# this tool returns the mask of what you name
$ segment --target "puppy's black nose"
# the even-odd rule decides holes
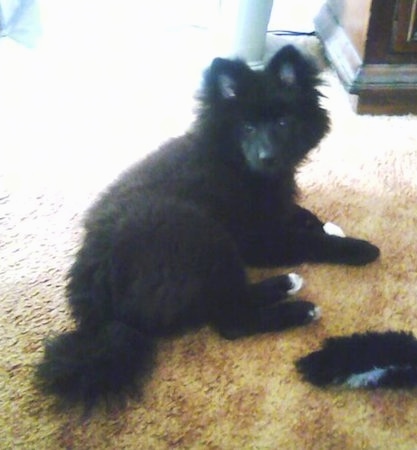
[[[259,158],[263,165],[269,167],[267,166],[271,166],[275,163],[276,159],[273,154],[263,151],[259,153]]]

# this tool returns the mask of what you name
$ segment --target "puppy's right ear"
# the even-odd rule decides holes
[[[250,70],[241,60],[234,60],[236,61],[220,58],[215,58],[207,71],[206,70],[204,81],[204,92],[213,100],[229,100],[237,98],[246,73]]]

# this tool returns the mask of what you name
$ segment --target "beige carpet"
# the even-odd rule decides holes
[[[225,449],[333,449],[417,449],[417,391],[356,392],[333,389],[320,390],[302,382],[292,365],[296,359],[319,347],[321,340],[328,336],[373,330],[395,329],[417,332],[417,117],[357,117],[350,110],[346,97],[332,74],[327,74],[329,105],[333,120],[333,131],[300,172],[300,184],[303,190],[301,203],[342,226],[347,234],[368,238],[381,247],[382,259],[368,267],[356,268],[304,265],[296,269],[307,280],[302,295],[323,307],[323,319],[309,327],[230,342],[222,340],[207,329],[161,345],[157,368],[142,403],[131,403],[125,411],[108,414],[99,410],[88,423],[79,424],[78,412],[55,413],[50,399],[40,395],[31,384],[32,366],[41,356],[43,338],[50,332],[68,329],[72,324],[67,314],[63,292],[65,274],[79,241],[82,212],[100,188],[131,159],[114,153],[106,155],[102,170],[96,168],[93,180],[84,169],[74,176],[61,161],[58,171],[53,160],[39,175],[23,160],[24,170],[15,169],[3,175],[0,205],[1,240],[0,245],[0,384],[0,448],[5,449]],[[252,271],[254,280],[278,271]]]

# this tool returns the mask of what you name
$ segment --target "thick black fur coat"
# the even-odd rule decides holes
[[[291,45],[276,53],[264,71],[254,72],[244,62],[216,58],[205,73],[197,120],[190,132],[165,144],[155,153],[123,174],[93,205],[86,217],[84,241],[69,272],[67,295],[77,326],[75,330],[53,338],[46,344],[44,358],[37,368],[37,375],[44,389],[72,402],[82,402],[89,408],[101,398],[119,397],[133,389],[140,392],[146,376],[150,373],[158,338],[209,324],[227,339],[307,324],[318,317],[315,304],[287,297],[296,290],[297,279],[288,275],[278,276],[256,284],[249,284],[245,272],[246,265],[270,266],[301,263],[305,261],[361,265],[376,260],[379,249],[364,240],[327,235],[323,230],[323,224],[315,215],[296,205],[296,186],[294,178],[297,166],[329,130],[328,114],[320,105],[318,74],[313,64]]]

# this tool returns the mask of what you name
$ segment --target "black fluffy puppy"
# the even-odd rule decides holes
[[[46,345],[44,359],[38,366],[37,375],[44,389],[70,401],[80,401],[91,407],[100,398],[118,397],[136,385],[139,392],[145,376],[150,372],[157,338],[207,324],[213,326],[221,335],[230,338],[278,330],[309,323],[317,317],[315,305],[303,300],[285,301],[298,285],[298,277],[282,275],[257,284],[248,284],[244,266],[291,264],[307,261],[361,265],[376,260],[379,250],[366,241],[327,235],[320,220],[295,204],[296,188],[294,178],[296,167],[328,131],[329,123],[326,111],[321,107],[316,68],[294,48],[288,45],[274,56],[264,71],[254,72],[242,61],[215,59],[205,75],[196,124],[189,133],[164,145],[160,150],[128,171],[101,196],[86,217],[84,242],[70,271],[67,295],[78,328],[50,340]]]

